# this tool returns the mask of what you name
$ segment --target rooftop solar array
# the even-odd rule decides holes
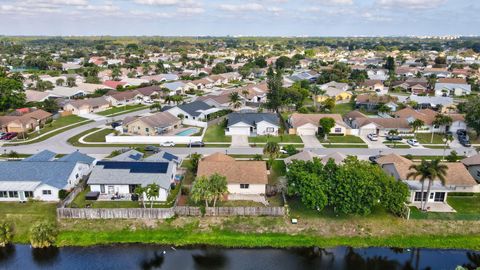
[[[167,172],[169,163],[163,162],[128,162],[106,161],[98,161],[97,165],[101,166],[105,169],[119,169],[130,170],[131,173],[155,173],[164,174]]]

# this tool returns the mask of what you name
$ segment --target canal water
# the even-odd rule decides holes
[[[347,270],[414,269],[454,269],[458,266],[462,266],[468,269],[475,269],[480,266],[480,252],[464,250],[406,249],[376,248],[357,248],[340,247],[327,249],[313,248],[278,249],[228,249],[207,247],[181,248],[176,249],[168,246],[142,245],[121,245],[86,247],[70,247],[55,249],[35,250],[26,245],[15,245],[7,248],[0,249],[0,269],[66,269],[70,270],[81,269],[173,269],[177,270],[188,269],[206,270],[225,269],[279,270],[288,269],[343,269]]]

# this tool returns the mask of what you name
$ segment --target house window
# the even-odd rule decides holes
[[[274,132],[274,128],[272,127],[267,127],[266,130],[268,132]]]
[[[79,178],[79,174],[77,173],[75,177],[77,180]]]
[[[17,198],[18,196],[18,192],[16,191],[9,191],[8,193],[10,198]]]
[[[42,190],[42,194],[45,195],[51,195],[51,190]]]
[[[480,170],[477,170],[477,177],[480,177]]]
[[[149,128],[145,128],[145,131],[148,132],[149,132]]]
[[[435,193],[430,193],[430,200],[434,198]]]
[[[248,189],[249,188],[249,184],[240,184],[240,189]]]
[[[8,192],[6,191],[0,191],[0,198],[8,198]]]
[[[337,133],[341,133],[342,131],[342,129],[340,128],[335,128],[335,131],[333,132]]]
[[[25,198],[32,198],[33,196],[33,191],[24,191],[24,194]]]
[[[445,198],[445,192],[436,192],[435,194],[434,201],[437,202],[444,202]]]
[[[418,202],[422,200],[422,193],[420,192],[415,192],[415,194],[414,201]],[[425,201],[427,197],[427,193],[425,192],[424,191],[423,196],[423,197]]]

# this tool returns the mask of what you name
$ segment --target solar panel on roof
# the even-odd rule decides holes
[[[166,152],[163,154],[163,158],[170,161],[174,160],[178,160],[178,157],[170,153]]]
[[[130,158],[134,160],[140,160],[143,156],[143,154],[139,153],[137,154],[129,155],[129,159]]]
[[[96,164],[99,165],[103,165],[105,169],[126,169],[130,170],[130,173],[159,173],[163,174],[167,172],[168,167],[169,163],[163,162],[117,162],[105,161],[101,161]]]

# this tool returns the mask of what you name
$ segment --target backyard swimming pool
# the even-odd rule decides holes
[[[190,128],[188,129],[187,129],[175,134],[177,136],[191,136],[193,134],[197,133],[199,130],[199,128]]]

